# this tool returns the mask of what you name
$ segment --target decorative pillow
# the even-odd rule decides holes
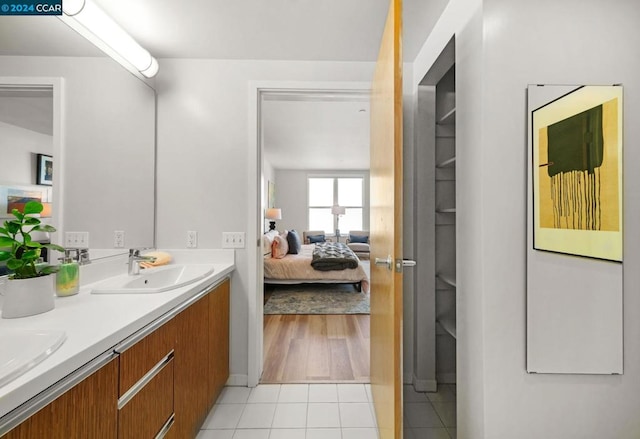
[[[272,258],[284,258],[289,250],[289,246],[287,240],[278,234],[273,240],[272,249]]]
[[[307,238],[310,244],[313,243],[321,243],[326,242],[326,238],[324,234],[320,234],[318,235],[307,235]]]
[[[293,229],[288,233],[286,238],[288,242],[289,246],[289,253],[292,254],[297,254],[300,252],[301,248],[301,240],[299,234]]]
[[[370,238],[366,235],[357,235],[349,234],[349,241],[353,243],[368,243],[369,239]]]
[[[269,255],[271,255],[272,249],[272,245],[274,237],[278,235],[278,232],[275,230],[271,230],[262,235],[263,254],[264,256]]]

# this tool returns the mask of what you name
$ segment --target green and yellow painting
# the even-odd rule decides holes
[[[532,112],[533,127],[534,229],[534,249],[544,250],[622,262],[622,88],[618,86],[584,86]]]

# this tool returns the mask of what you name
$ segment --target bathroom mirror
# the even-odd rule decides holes
[[[81,241],[74,244],[64,240],[69,232],[86,232],[92,260],[110,254],[125,252],[128,247],[154,247],[155,223],[155,144],[156,96],[153,88],[129,72],[55,17],[36,16],[26,17],[2,16],[0,20],[0,76],[5,86],[13,82],[60,82],[59,116],[52,119],[60,125],[60,140],[51,152],[54,174],[52,186],[36,184],[37,154],[50,155],[38,150],[26,152],[30,162],[29,176],[23,182],[4,167],[0,172],[0,185],[25,182],[37,189],[53,192],[52,220],[60,232],[51,237],[54,242],[69,246],[83,246]],[[19,120],[1,122],[23,127]],[[19,116],[28,119],[35,115],[27,111]],[[3,165],[8,153],[0,149]]]

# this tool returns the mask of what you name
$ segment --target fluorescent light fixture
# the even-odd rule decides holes
[[[63,14],[59,18],[103,51],[136,75],[141,74],[148,78],[154,77],[158,70],[158,62],[148,51],[141,46],[123,29],[98,6],[90,0],[64,0],[63,5]]]

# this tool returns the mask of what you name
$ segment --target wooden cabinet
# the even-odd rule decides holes
[[[210,396],[208,408],[212,407],[220,394],[229,377],[229,343],[230,301],[230,282],[227,280],[209,294],[210,318],[210,345],[209,376]]]
[[[177,437],[186,438],[194,438],[207,413],[209,390],[207,384],[208,364],[207,365],[209,340],[211,336],[208,330],[209,322],[209,295],[206,295],[181,313],[176,318],[177,336],[176,351],[176,373],[175,378],[176,418],[175,427]]]
[[[220,393],[229,376],[229,281],[227,280],[175,317],[177,336],[175,355],[176,362],[175,385],[175,429],[176,437],[185,438],[192,438],[196,436],[209,411]]]
[[[118,362],[118,358],[115,358],[40,410],[8,433],[4,438],[9,439],[30,439],[37,438],[60,439],[88,438],[105,439],[117,439]]]
[[[119,355],[96,371],[61,395],[10,431],[2,439],[62,438],[67,439],[100,439],[155,438],[161,431],[165,438],[195,438],[202,424],[229,377],[229,303],[230,283],[227,279],[210,290],[193,298],[116,346],[115,351],[104,355]]]
[[[176,334],[175,318],[164,324],[131,346],[121,351],[120,355],[118,415],[118,439],[124,439],[151,438],[156,436],[172,418],[174,413],[174,350]]]

